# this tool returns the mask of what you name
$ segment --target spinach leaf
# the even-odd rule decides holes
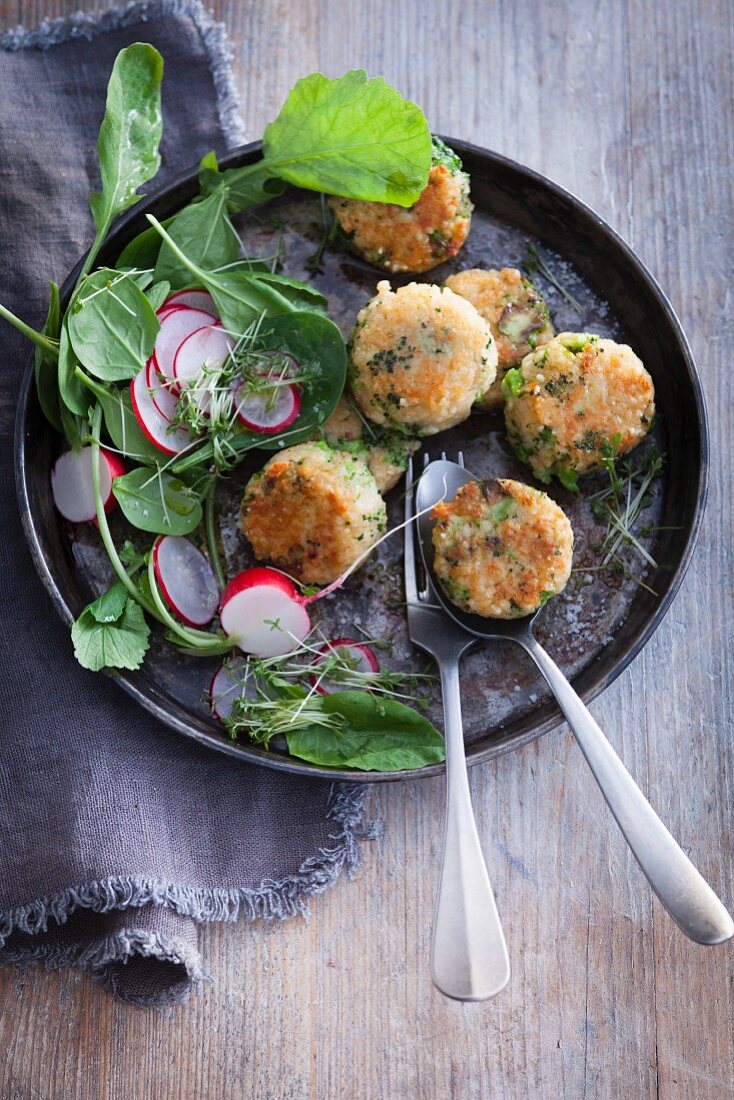
[[[36,345],[34,357],[34,371],[36,388],[40,406],[47,419],[58,432],[62,431],[62,426],[59,405],[58,376],[58,357],[49,353],[46,349]],[[61,319],[58,286],[53,280],[50,284],[50,300],[43,333],[53,339],[58,339],[60,330]]]
[[[168,230],[170,236],[193,263],[208,270],[216,269],[235,261],[240,256],[240,241],[227,213],[226,191],[218,189],[208,197],[185,207],[174,217]],[[160,249],[154,273],[154,279],[167,279],[175,291],[191,284],[191,271],[183,266],[165,242]]]
[[[135,237],[127,244],[120,254],[115,264],[116,270],[143,269],[154,269],[157,261],[161,246],[161,239],[155,228],[150,226]],[[164,228],[168,228],[173,221],[174,217],[170,217],[161,222]]]
[[[275,450],[311,439],[316,428],[330,416],[343,390],[346,371],[346,350],[340,330],[331,320],[320,314],[298,311],[271,318],[263,324],[258,343],[262,348],[287,353],[297,362],[299,374],[306,376],[301,384],[301,408],[297,420],[282,434],[267,435],[239,428],[228,437],[228,448],[238,454],[257,448]],[[210,440],[174,464],[173,471],[179,475],[199,464],[209,462],[215,454],[214,445]]]
[[[154,534],[186,535],[192,533],[198,526],[202,517],[202,508],[198,497],[181,481],[164,472],[147,468],[136,468],[129,473],[115,479],[112,486],[113,492],[125,517],[137,528]]]
[[[345,767],[384,772],[417,768],[442,761],[445,755],[445,739],[427,719],[416,711],[392,699],[357,691],[335,693],[318,697],[318,707],[327,717],[340,719],[341,725],[338,729],[316,724],[286,733],[289,751],[294,755],[316,764],[333,767]]]
[[[171,288],[169,281],[162,280],[154,283],[145,290],[146,296],[154,313],[159,309],[170,294]]]
[[[149,630],[141,608],[128,594],[121,582],[117,581],[107,592],[87,606],[72,626],[71,634],[76,658],[82,666],[93,671],[98,671],[103,668],[117,668],[138,669],[148,648]]]
[[[85,278],[67,314],[68,333],[73,349],[81,364],[93,375],[105,381],[130,380],[144,366],[152,351],[159,328],[159,322],[148,300],[132,278],[124,273],[105,268],[101,268]]]
[[[86,417],[91,401],[89,395],[75,373],[78,365],[78,361],[70,342],[68,330],[68,314],[61,326],[58,362],[58,379],[59,393],[64,406],[72,413],[78,416]]]
[[[250,179],[263,191],[267,173],[300,187],[354,199],[394,203],[406,207],[413,204],[427,184],[432,152],[431,136],[425,116],[418,106],[407,100],[381,78],[369,79],[364,71],[356,69],[335,80],[316,73],[299,80],[292,89],[276,120],[266,128],[263,139],[263,162],[222,173],[222,183],[228,187],[231,203],[241,191],[249,206],[252,200],[245,187]]]
[[[166,457],[148,439],[143,432],[134,413],[129,389],[106,388],[88,379],[86,383],[95,394],[102,408],[106,429],[116,449],[133,461],[149,465],[158,465]]]
[[[286,298],[294,309],[311,311],[326,314],[328,305],[328,299],[312,285],[266,270],[258,272],[258,281],[274,287]]]
[[[108,84],[106,107],[98,138],[98,153],[102,190],[90,196],[90,205],[100,243],[104,237],[114,217],[138,201],[137,189],[154,176],[160,164],[159,146],[162,130],[160,95],[163,61],[157,50],[147,43],[134,43],[117,54]]]

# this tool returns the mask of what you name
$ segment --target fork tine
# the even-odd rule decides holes
[[[423,456],[423,464],[424,470],[428,466],[431,460],[430,455],[427,451],[424,451]]]
[[[463,451],[459,451],[457,457],[457,464],[463,468],[465,468],[465,463],[464,458]]]
[[[442,451],[441,453],[441,457],[442,461],[446,461],[447,460],[445,451]]]
[[[417,586],[415,552],[413,470],[413,460],[412,455],[409,459],[405,477],[405,517],[406,523],[404,529],[404,580],[406,599],[409,605],[416,602],[418,597]]]

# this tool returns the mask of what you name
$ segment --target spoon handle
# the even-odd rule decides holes
[[[533,658],[551,688],[612,812],[649,883],[673,919],[687,936],[698,943],[711,945],[724,942],[734,935],[734,922],[721,902],[670,834],[634,781],[588,710],[557,666],[532,635],[522,643]]]
[[[481,1001],[495,995],[506,985],[510,975],[508,953],[472,810],[464,748],[458,669],[458,659],[439,662],[445,717],[447,801],[443,856],[433,931],[432,954],[432,976],[434,984],[445,995],[461,1001]]]

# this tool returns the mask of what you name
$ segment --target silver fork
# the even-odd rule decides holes
[[[408,628],[411,640],[433,657],[439,668],[443,699],[446,746],[446,814],[443,853],[432,938],[432,980],[441,993],[461,1001],[482,1001],[496,994],[507,984],[510,975],[509,960],[502,927],[481,848],[471,804],[464,747],[459,680],[460,656],[477,641],[455,624],[441,608],[433,583],[416,555],[412,458],[406,472],[404,565]]]

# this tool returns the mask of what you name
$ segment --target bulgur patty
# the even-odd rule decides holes
[[[489,388],[496,374],[497,350],[488,324],[470,303],[450,290],[424,283],[412,283],[392,291],[387,280],[378,283],[376,296],[360,311],[350,343],[349,375],[352,393],[359,407],[366,417],[378,424],[395,428],[408,435],[427,436],[454,426],[468,417],[473,402]]]
[[[350,248],[370,263],[391,272],[425,272],[458,253],[468,234],[473,207],[469,199],[469,177],[463,170],[459,157],[443,143],[434,138],[432,164],[427,185],[415,204],[408,208],[394,204],[359,201],[333,197],[329,199],[330,206]]]
[[[484,410],[500,406],[503,402],[501,383],[507,370],[517,366],[525,355],[548,342],[555,335],[547,305],[532,284],[516,268],[504,268],[499,270],[468,269],[449,276],[443,284],[471,302],[490,326],[498,351],[497,378],[478,403]]]
[[[249,480],[242,502],[242,528],[257,559],[275,564],[305,583],[326,584],[340,576],[386,529],[386,509],[373,476],[363,461],[320,442],[296,445],[275,455]]]
[[[653,381],[641,361],[629,346],[586,333],[561,333],[547,344],[526,356],[519,367],[508,372],[503,383],[506,423],[509,439],[519,457],[530,465],[536,477],[547,483],[554,474],[569,488],[575,488],[575,476],[601,468],[608,457],[628,452],[642,440],[651,426],[655,411]]]
[[[406,469],[410,455],[421,446],[418,440],[409,438],[398,432],[384,429],[363,420],[348,397],[343,394],[331,415],[320,428],[321,434],[329,445],[352,454],[366,462],[376,481],[380,493],[384,494],[395,486]]]
[[[468,483],[460,488],[452,501],[439,503],[431,513],[436,522],[433,530],[434,570],[449,599],[464,611],[492,618],[509,619],[533,613],[549,599],[563,589],[570,575],[573,549],[573,532],[569,521],[561,509],[547,494],[514,480],[489,479]]]

